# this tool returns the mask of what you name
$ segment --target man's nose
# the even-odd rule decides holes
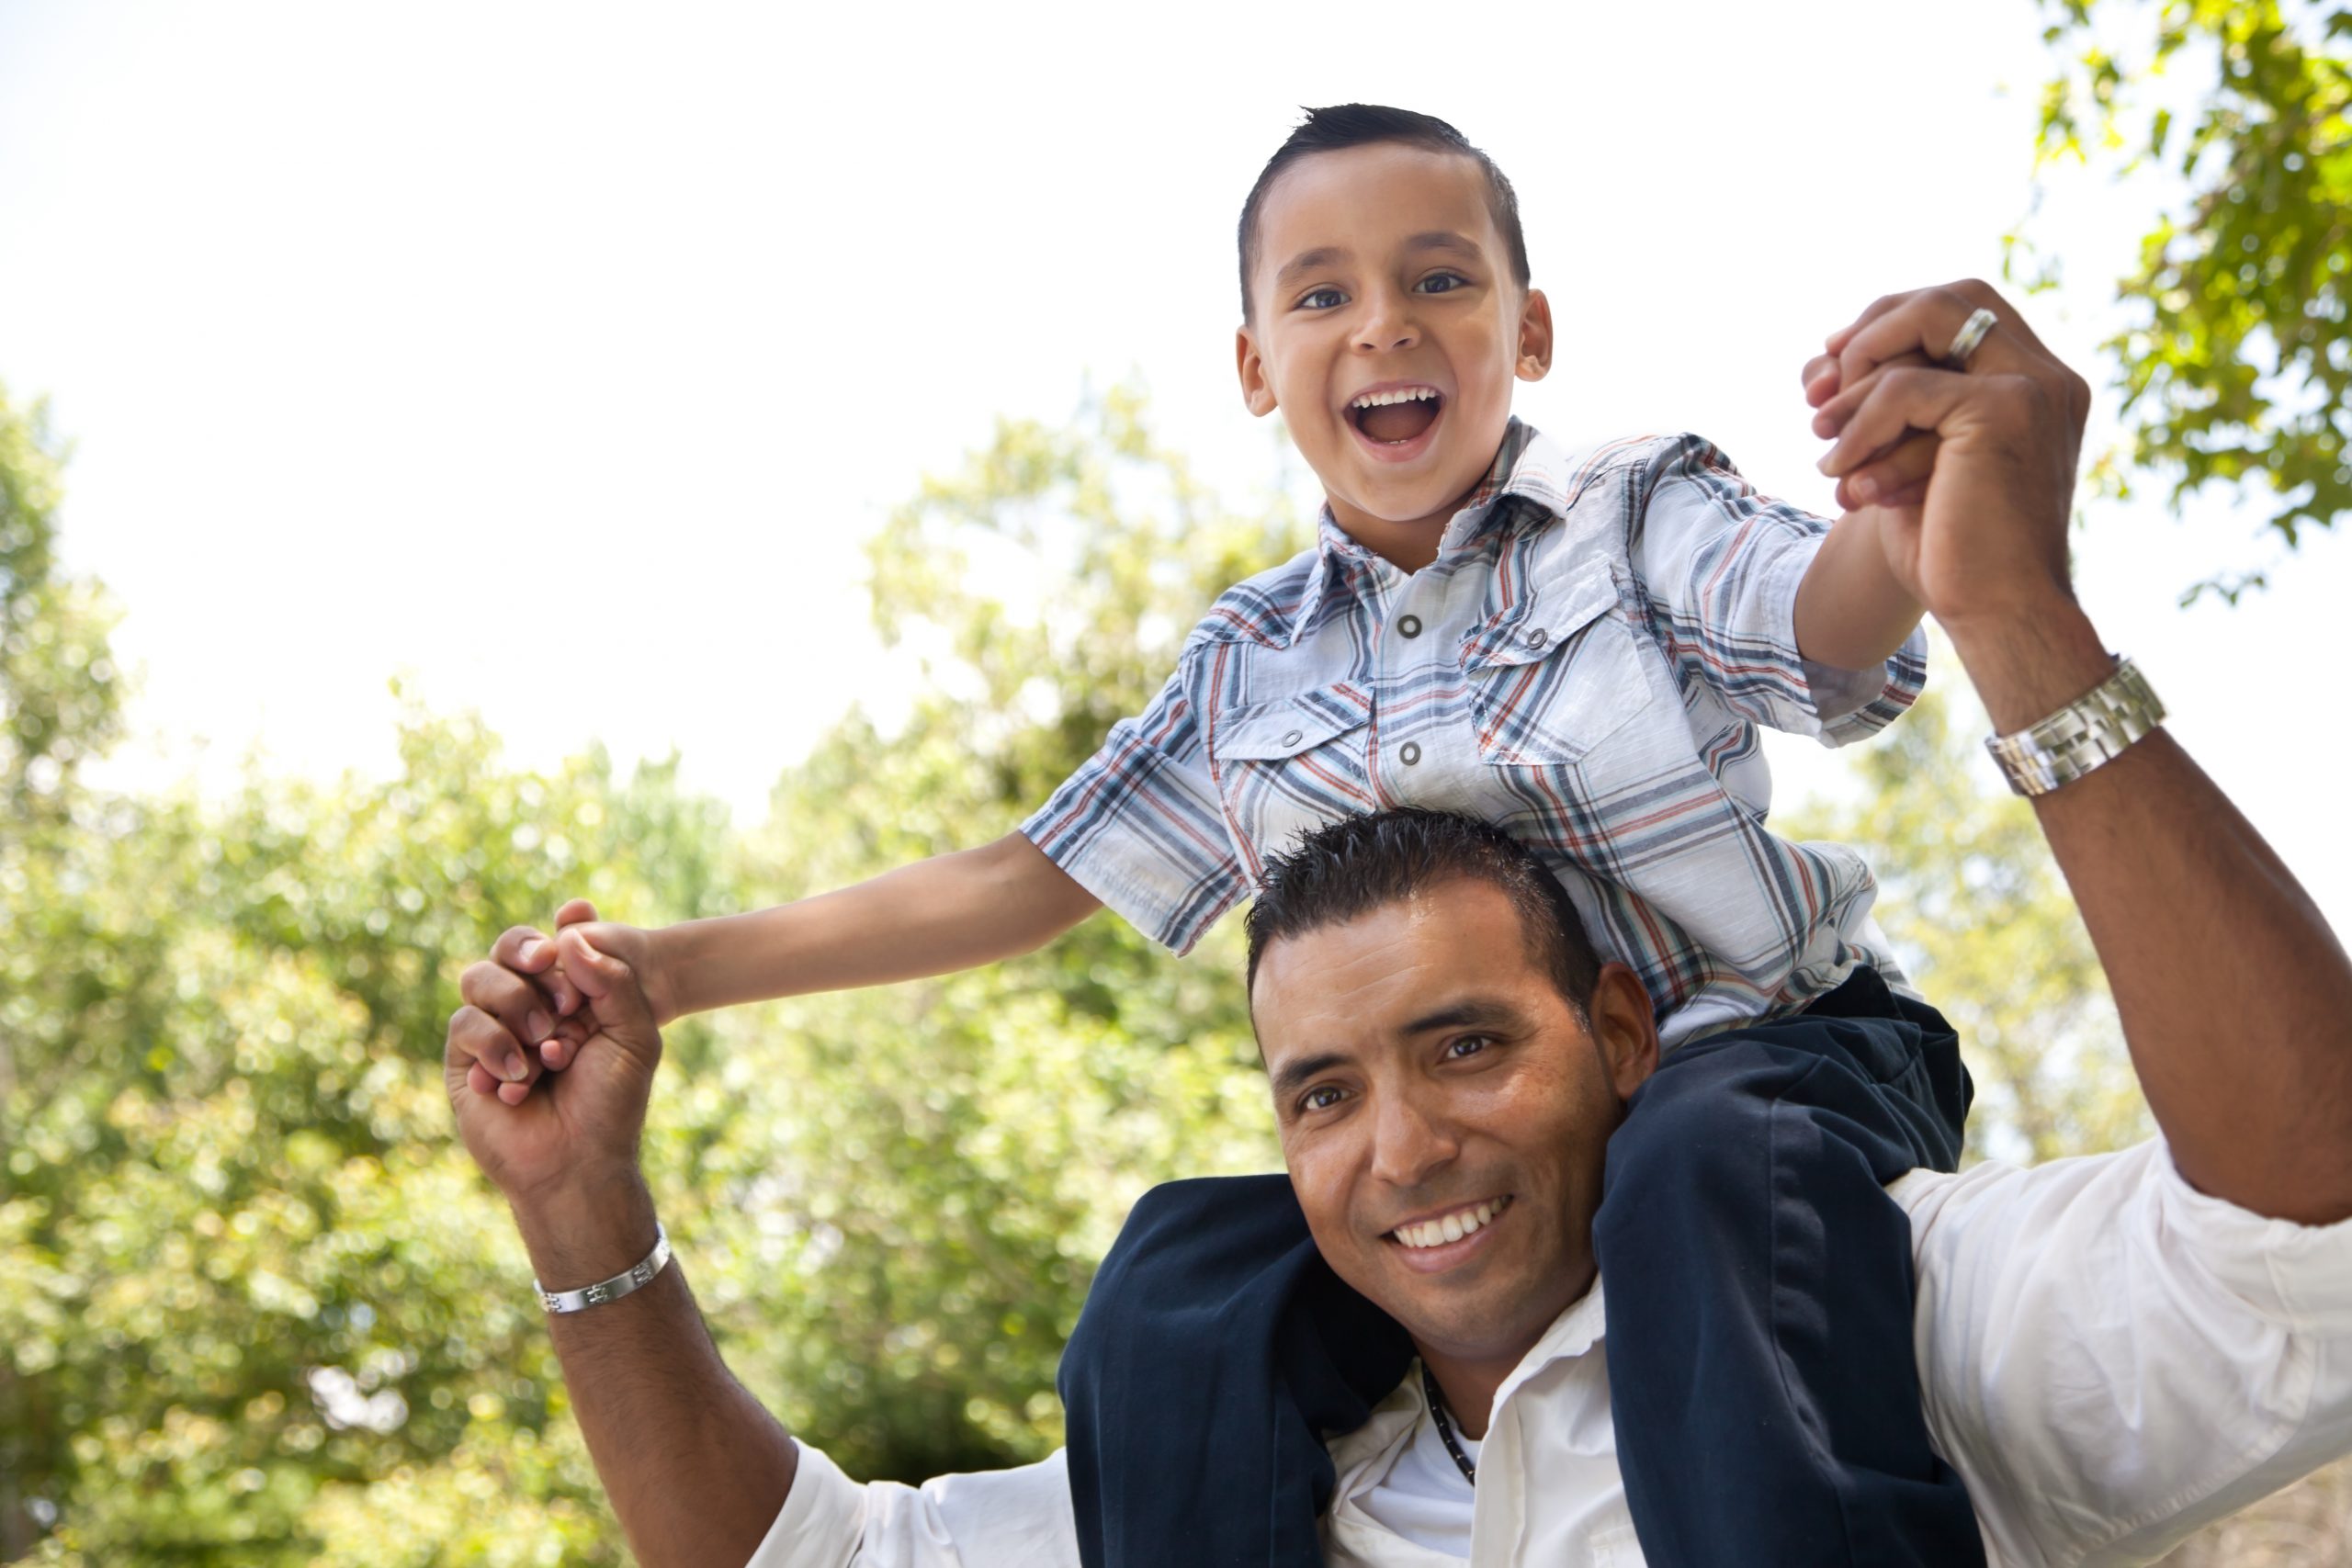
[[[1391,1093],[1380,1097],[1374,1105],[1372,1172],[1379,1180],[1402,1188],[1419,1186],[1459,1155],[1459,1140],[1453,1129],[1408,1093]]]
[[[1356,335],[1356,347],[1363,352],[1381,352],[1415,346],[1420,336],[1410,297],[1398,290],[1384,288],[1375,289],[1365,298],[1366,309]]]

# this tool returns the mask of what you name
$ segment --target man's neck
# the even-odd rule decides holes
[[[1450,1419],[1458,1432],[1474,1441],[1485,1438],[1499,1388],[1533,1348],[1533,1343],[1502,1354],[1454,1355],[1416,1341],[1416,1347],[1437,1383]]]

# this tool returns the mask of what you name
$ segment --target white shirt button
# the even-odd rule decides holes
[[[1422,624],[1419,617],[1411,615],[1406,615],[1400,618],[1396,624],[1399,634],[1408,638],[1416,637],[1422,629]]]
[[[1537,627],[1530,630],[1524,634],[1523,640],[1526,646],[1531,649],[1542,649],[1548,639],[1548,633],[1544,628]]]
[[[1303,739],[1303,730],[1294,729],[1285,733],[1282,739],[1280,744],[1286,748],[1297,745]]]
[[[1404,764],[1409,766],[1417,764],[1421,755],[1421,750],[1418,743],[1408,741],[1400,748],[1399,756]]]

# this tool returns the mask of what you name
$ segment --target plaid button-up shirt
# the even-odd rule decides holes
[[[1404,804],[1462,811],[1499,825],[1543,857],[1565,886],[1599,949],[1633,965],[1656,998],[1667,1043],[1803,1005],[1865,961],[1901,979],[1870,914],[1875,886],[1860,855],[1841,844],[1786,841],[1766,828],[1770,783],[1755,727],[1762,724],[1841,744],[1875,732],[1913,702],[1925,679],[1923,643],[1917,634],[1882,670],[1838,671],[1803,660],[1792,629],[1796,591],[1828,525],[1756,493],[1715,447],[1693,435],[1615,441],[1574,458],[1514,420],[1486,482],[1447,525],[1435,562],[1409,574],[1351,539],[1324,511],[1315,547],[1224,592],[1190,637],[1169,683],[1023,825],[1023,832],[1078,882],[1144,931],[1180,953],[1254,888],[1268,853],[1325,821]]]

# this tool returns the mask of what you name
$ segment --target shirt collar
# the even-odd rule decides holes
[[[1487,473],[1448,522],[1440,539],[1439,560],[1479,546],[1517,510],[1508,502],[1523,498],[1546,517],[1556,517],[1566,512],[1567,468],[1556,445],[1514,415]],[[1283,646],[1291,647],[1312,624],[1325,596],[1351,572],[1377,570],[1383,563],[1374,552],[1347,534],[1337,523],[1327,502],[1318,514],[1317,559]]]

